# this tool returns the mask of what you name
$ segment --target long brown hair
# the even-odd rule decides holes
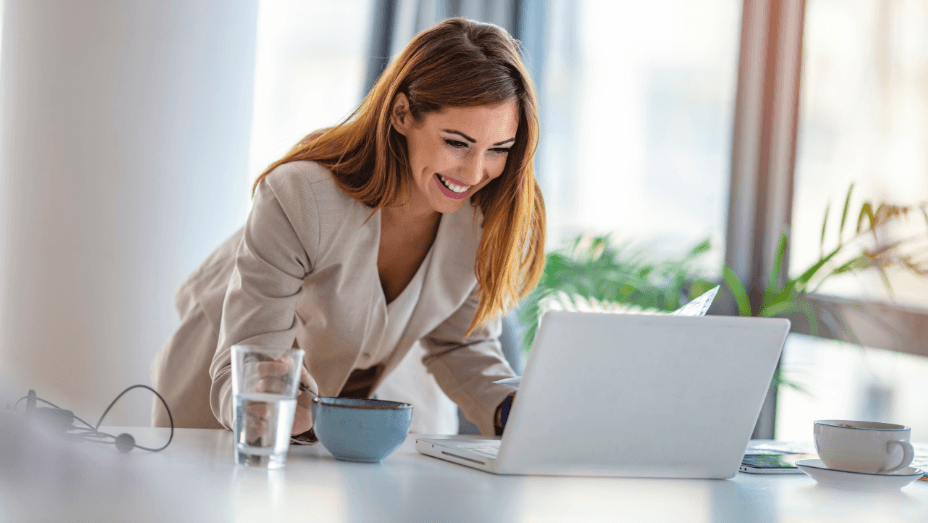
[[[527,70],[519,57],[518,42],[499,26],[452,17],[417,35],[387,68],[355,111],[339,125],[312,133],[299,142],[282,158],[269,166],[258,178],[255,184],[282,163],[304,160],[315,161],[331,171],[337,184],[348,195],[374,210],[402,202],[405,188],[411,186],[405,137],[389,126],[392,105],[399,92],[408,96],[410,114],[417,120],[429,113],[441,111],[445,107],[470,107],[502,104],[514,99],[519,103],[520,115],[517,133],[502,174],[472,196],[472,200],[482,216],[482,232],[475,263],[475,272],[481,291],[478,309],[468,334],[525,297],[539,281],[544,265],[545,213],[543,198],[534,174],[534,157],[539,135],[536,94]]]

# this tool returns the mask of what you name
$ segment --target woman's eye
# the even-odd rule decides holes
[[[490,150],[494,152],[501,155],[503,154],[507,154],[508,153],[510,149],[508,148],[496,148]]]
[[[466,148],[467,144],[463,142],[449,139],[444,139],[445,143],[450,146],[456,148]]]

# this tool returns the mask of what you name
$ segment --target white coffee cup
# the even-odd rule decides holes
[[[914,452],[910,441],[910,428],[902,425],[874,422],[842,420],[820,420],[814,422],[814,444],[821,460],[829,469],[876,474],[887,474],[909,467],[914,457]]]

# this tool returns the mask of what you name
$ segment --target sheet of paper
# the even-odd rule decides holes
[[[681,316],[704,316],[710,307],[720,287],[716,286],[695,299],[691,301],[682,307],[668,314],[670,315]],[[495,381],[496,384],[503,384],[518,388],[521,382],[521,377],[515,377]]]
[[[711,305],[720,287],[721,286],[715,286],[715,287],[704,293],[677,310],[673,311],[670,315],[679,316],[704,316]]]

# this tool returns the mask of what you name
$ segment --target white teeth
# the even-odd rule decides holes
[[[439,177],[445,186],[454,192],[459,193],[466,192],[469,186],[460,186],[452,183],[445,178],[439,174]]]

